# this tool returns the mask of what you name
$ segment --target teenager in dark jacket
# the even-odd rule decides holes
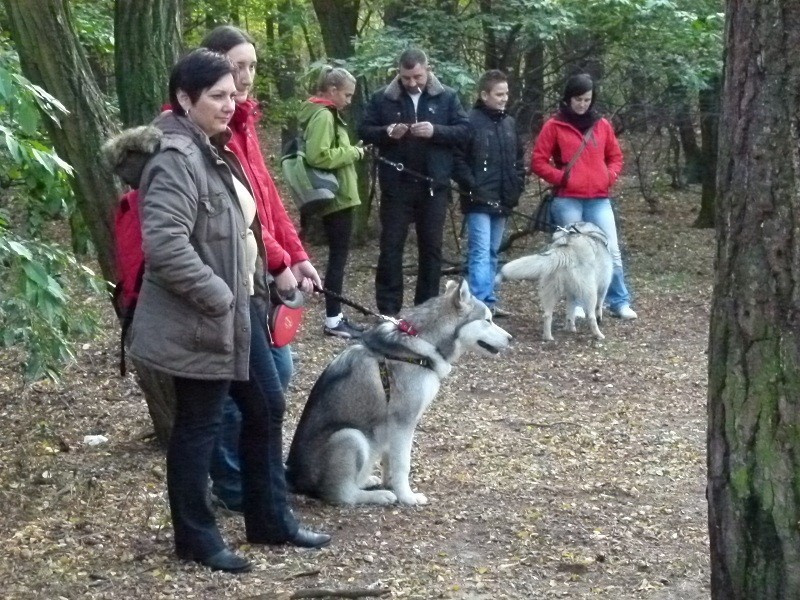
[[[469,133],[467,117],[454,90],[443,85],[430,71],[425,53],[417,49],[409,49],[400,54],[399,73],[389,85],[374,93],[368,104],[358,133],[366,144],[372,144],[385,159],[405,165],[405,170],[399,171],[390,165],[379,163],[379,178],[381,190],[380,220],[381,224],[380,251],[376,276],[376,298],[378,310],[383,314],[395,315],[401,310],[403,299],[403,253],[410,223],[415,225],[418,247],[418,274],[414,303],[418,304],[439,294],[441,270],[443,231],[446,215],[455,149],[467,141]],[[432,179],[433,183],[422,180],[411,171]]]
[[[606,235],[614,267],[612,280],[606,298],[612,316],[627,320],[637,319],[637,313],[630,308],[630,295],[625,283],[615,220],[609,196],[610,189],[620,175],[623,163],[623,155],[611,124],[593,109],[596,99],[593,80],[587,73],[570,76],[567,81],[558,112],[546,122],[536,141],[532,155],[531,167],[533,172],[556,188],[556,195],[553,201],[552,215],[556,225],[565,226],[578,221],[590,222],[601,228]],[[580,147],[583,136],[593,126],[589,140],[566,178],[565,168]],[[577,307],[575,316],[582,316],[592,307]]]
[[[508,214],[518,203],[524,184],[525,170],[523,154],[524,149],[517,133],[515,120],[505,112],[508,96],[507,76],[500,70],[490,70],[483,74],[478,83],[479,97],[469,116],[471,137],[463,152],[458,153],[456,170],[454,178],[466,193],[461,198],[461,207],[465,215],[468,237],[467,261],[468,265],[468,280],[471,292],[488,306],[496,317],[507,316],[496,304],[494,284],[498,260],[498,251],[504,232]]]

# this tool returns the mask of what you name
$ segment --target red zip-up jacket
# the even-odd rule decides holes
[[[269,272],[275,275],[294,264],[309,259],[296,230],[284,206],[274,182],[266,167],[254,125],[262,115],[255,100],[249,99],[236,105],[234,114],[229,124],[232,134],[227,146],[239,159],[254,192],[264,245],[265,245]]]
[[[557,188],[557,195],[563,197],[586,199],[609,198],[609,190],[619,176],[623,165],[623,155],[611,124],[604,117],[598,120],[584,149],[572,168],[566,183],[562,181],[566,166],[580,147],[583,135],[576,127],[554,116],[546,122],[536,141],[531,158],[531,168],[534,173]]]

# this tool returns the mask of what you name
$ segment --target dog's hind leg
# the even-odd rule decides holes
[[[555,301],[551,298],[540,295],[540,302],[543,313],[543,339],[546,341],[553,341],[554,339],[552,335],[552,323],[553,313],[555,306]]]
[[[370,442],[359,430],[350,428],[339,430],[330,437],[328,445],[327,467],[324,471],[320,485],[319,495],[328,502],[338,504],[391,504],[397,501],[395,494],[388,490],[364,490],[361,485],[367,482],[374,464],[374,457],[370,451]]]
[[[601,318],[602,318],[602,305],[598,306],[598,298],[594,289],[590,289],[587,294],[587,306],[594,306],[595,310],[590,312],[588,319],[591,331],[596,338],[601,340],[605,338],[598,326],[598,310]]]

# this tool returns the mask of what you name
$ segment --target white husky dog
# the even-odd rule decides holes
[[[315,383],[296,430],[287,461],[287,479],[293,491],[321,498],[329,503],[360,504],[364,503],[387,504],[398,502],[409,505],[426,504],[428,499],[422,494],[413,492],[408,482],[413,438],[417,423],[438,392],[441,380],[449,374],[453,362],[466,350],[478,350],[493,355],[510,345],[511,336],[493,322],[489,309],[471,294],[465,282],[457,283],[450,281],[443,294],[405,312],[399,326],[387,321],[365,332],[357,344],[351,346],[331,362]],[[373,476],[374,467],[379,460],[382,468],[382,477]]]
[[[584,308],[593,334],[597,339],[605,339],[597,324],[602,318],[602,308],[612,277],[612,260],[607,247],[607,238],[600,228],[591,223],[577,222],[565,228],[561,228],[554,233],[552,242],[545,252],[513,260],[503,266],[496,278],[498,283],[504,280],[523,279],[538,280],[538,292],[543,315],[543,339],[552,341],[552,318],[554,309],[559,299],[566,296],[566,329],[572,332],[576,331],[574,315],[576,304]]]

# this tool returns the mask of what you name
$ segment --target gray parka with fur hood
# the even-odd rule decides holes
[[[149,367],[186,378],[247,380],[250,338],[248,270],[245,264],[245,225],[233,182],[233,170],[241,169],[230,151],[224,150],[224,144],[212,143],[189,119],[166,112],[149,125],[124,132],[105,146],[105,156],[117,173],[135,187],[138,179],[145,268],[143,281],[131,329],[129,354]]]

